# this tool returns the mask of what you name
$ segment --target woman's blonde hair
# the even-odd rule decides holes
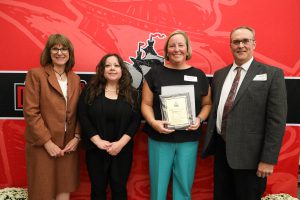
[[[186,33],[187,32],[185,32],[181,30],[177,30],[173,32],[167,37],[167,38],[166,42],[164,46],[164,58],[167,60],[169,60],[168,51],[168,46],[170,38],[174,36],[174,35],[181,34],[185,39],[186,40],[187,52],[186,60],[190,60],[192,56],[192,49],[190,44],[190,40]]]

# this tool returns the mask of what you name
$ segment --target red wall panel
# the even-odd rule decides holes
[[[262,1],[258,0],[187,0],[183,1],[165,0],[139,1],[122,0],[118,1],[108,0],[58,0],[54,1],[24,0],[15,1],[4,0],[0,2],[0,56],[0,70],[13,74],[13,71],[26,71],[39,65],[39,57],[49,34],[59,32],[68,36],[74,44],[76,60],[75,71],[82,73],[87,72],[92,73],[101,57],[108,52],[118,52],[131,68],[133,63],[130,57],[135,58],[140,44],[142,48],[147,46],[147,41],[154,32],[167,35],[175,29],[181,29],[186,31],[190,37],[193,50],[191,64],[202,69],[206,74],[211,75],[218,69],[232,62],[232,58],[229,48],[229,33],[235,26],[246,25],[252,26],[256,31],[257,46],[255,56],[260,61],[280,67],[284,70],[286,76],[290,81],[299,80],[300,75],[300,58],[298,49],[300,44],[300,0],[279,1],[267,0]],[[11,109],[16,115],[7,114],[7,106],[1,103],[3,99],[13,106],[15,98],[9,98],[3,90],[1,94],[0,115],[0,188],[16,186],[26,187],[26,171],[23,133],[25,126],[24,120],[18,116],[23,112],[16,109]],[[267,193],[276,193],[283,192],[297,196],[298,164],[300,141],[299,115],[295,111],[300,107],[294,102],[299,102],[299,90],[294,81],[288,88],[291,95],[289,108],[293,116],[289,116],[290,121],[286,130],[278,164],[275,168],[275,172],[268,180]],[[147,136],[140,131],[135,139],[134,161],[128,186],[130,199],[149,199],[149,185],[147,151]],[[203,160],[199,158],[197,163],[196,176],[193,188],[193,199],[212,199],[212,176],[213,158]],[[72,195],[72,199],[88,199],[89,193],[89,181],[84,162],[84,151],[81,149],[81,185],[78,191]],[[159,56],[163,56],[164,37],[153,37],[155,51]],[[14,87],[12,83],[3,79],[3,75],[0,81],[1,89],[5,89],[14,93]],[[25,80],[20,78],[15,83],[21,83]],[[143,49],[142,56],[146,56]]]

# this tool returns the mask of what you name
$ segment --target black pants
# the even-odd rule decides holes
[[[86,155],[86,160],[87,168],[91,183],[91,200],[106,200],[107,186],[110,185],[111,191],[112,200],[127,200],[127,189],[126,189],[128,177],[129,177],[132,161],[132,143],[128,143],[117,156],[111,156],[105,151],[99,149],[95,149],[87,150]]]
[[[266,184],[267,178],[261,178],[256,175],[257,169],[251,170],[238,170],[230,168],[227,161],[225,145],[226,145],[223,139],[218,135],[216,135],[216,148],[214,166],[214,200],[260,200],[262,195],[266,188]]]

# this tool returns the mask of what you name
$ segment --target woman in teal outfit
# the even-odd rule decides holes
[[[168,36],[164,49],[164,53],[165,61],[164,65],[154,67],[146,74],[143,88],[141,109],[144,117],[147,122],[143,129],[149,136],[148,142],[149,156],[150,179],[151,193],[151,200],[165,200],[167,195],[167,190],[170,177],[172,174],[173,198],[175,200],[191,199],[191,192],[195,171],[199,137],[201,133],[200,128],[201,124],[208,116],[211,109],[211,100],[209,83],[204,73],[200,70],[186,63],[191,57],[192,52],[189,39],[185,32],[178,30]],[[173,86],[178,85],[183,86],[190,85],[194,88],[195,114],[194,122],[190,126],[184,130],[167,129],[165,125],[169,123],[162,120],[160,105],[159,95],[161,95],[161,88],[167,86]],[[182,92],[178,87],[178,93]]]

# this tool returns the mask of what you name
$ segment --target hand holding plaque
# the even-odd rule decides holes
[[[180,94],[164,95],[160,95],[161,105],[162,118],[169,123],[166,128],[171,129],[179,130],[181,129],[185,129],[191,125],[193,121],[192,113],[191,108],[191,104],[190,100],[189,93],[178,93]]]

